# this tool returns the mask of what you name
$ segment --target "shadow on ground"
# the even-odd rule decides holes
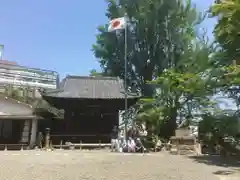
[[[218,156],[206,155],[202,155],[204,156],[191,156],[190,158],[199,163],[204,163],[204,164],[217,166],[224,167],[236,168],[240,168],[240,160],[233,157],[226,157],[226,158]],[[220,172],[215,172],[218,173],[222,173]],[[225,173],[227,173],[226,171]]]
[[[215,172],[212,174],[219,175],[230,175],[235,173],[235,171],[229,170],[220,170]]]

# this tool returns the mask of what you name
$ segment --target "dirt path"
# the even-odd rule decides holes
[[[150,154],[146,155],[138,154],[126,154],[112,153],[104,151],[56,151],[52,152],[30,151],[1,151],[0,154],[1,161],[0,170],[0,180],[49,180],[99,180],[147,180],[194,180],[226,180],[222,178],[236,178],[234,179],[225,179],[228,180],[240,179],[240,174],[237,173],[240,167],[223,167],[212,164],[207,165],[207,162],[200,162],[199,159],[180,156],[170,155],[166,153]]]

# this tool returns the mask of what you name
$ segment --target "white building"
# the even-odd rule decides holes
[[[8,61],[0,61],[0,85],[10,84],[18,86],[25,86],[35,88],[52,89],[56,89],[59,83],[59,76],[57,72],[53,71],[39,69],[33,68],[24,67]]]

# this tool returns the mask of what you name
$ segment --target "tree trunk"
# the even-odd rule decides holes
[[[168,137],[175,136],[175,131],[177,127],[176,121],[177,119],[177,112],[178,108],[177,107],[173,107],[170,112],[171,113],[169,117],[169,119],[167,124],[168,134],[167,132]]]
[[[160,131],[163,137],[167,139],[168,139],[172,136],[175,136],[175,131],[177,127],[177,122],[176,124],[178,114],[178,110],[180,105],[178,100],[179,100],[178,96],[177,95],[173,101],[172,105],[171,106],[173,107],[169,107],[170,109],[169,117],[168,118],[165,125],[164,125]]]
[[[144,72],[144,77],[143,75],[144,80],[144,84],[142,90],[143,95],[147,97],[152,97],[153,95],[153,89],[151,85],[147,83],[149,82],[147,81],[152,81],[153,72],[153,68],[151,67],[145,67],[146,70]]]

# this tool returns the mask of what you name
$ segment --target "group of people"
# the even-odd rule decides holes
[[[145,149],[141,141],[138,129],[133,127],[128,130],[127,132],[127,136],[125,137],[119,130],[117,126],[114,126],[114,127],[111,133],[111,151],[120,152],[131,152],[144,151]]]

